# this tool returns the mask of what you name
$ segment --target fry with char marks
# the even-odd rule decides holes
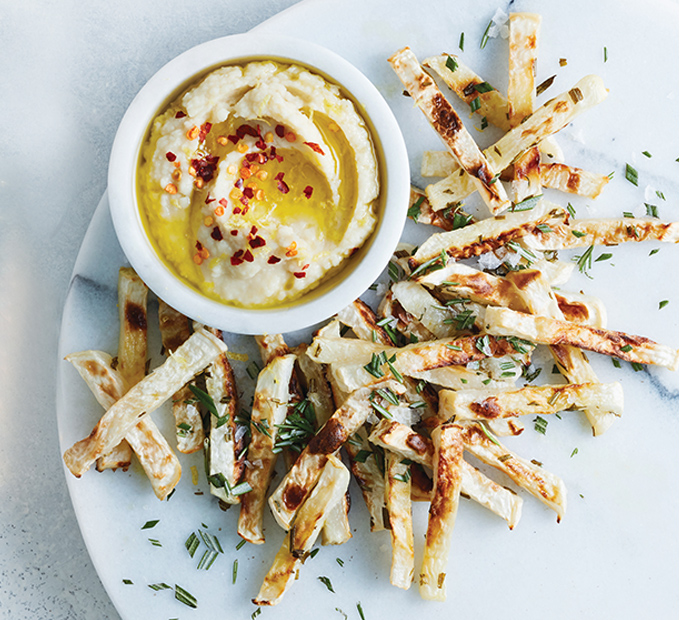
[[[145,416],[138,424],[128,431],[126,438],[128,443],[134,451],[159,500],[164,500],[175,487],[181,476],[181,465],[165,439],[149,416]],[[106,353],[98,351],[85,351],[68,355],[65,359],[72,363],[102,406],[107,410],[125,394],[125,383],[119,371],[113,368],[113,359]]]
[[[456,230],[434,234],[421,244],[417,251],[408,261],[415,279],[422,278],[426,273],[445,267],[449,257],[458,260],[474,257],[499,248],[511,241],[532,233],[542,224],[554,225],[560,221],[566,221],[567,213],[561,208],[542,199],[534,208],[528,211],[520,211],[482,220]],[[442,265],[440,261],[443,253],[445,261]],[[425,268],[425,264],[432,264],[429,268]]]
[[[130,430],[145,415],[160,407],[180,387],[208,366],[220,354],[226,352],[227,348],[223,341],[216,338],[204,330],[197,331],[165,361],[162,365],[135,385],[104,414],[89,436],[70,447],[64,454],[64,460],[68,468],[76,477],[80,477],[92,464],[98,458],[120,442]]]
[[[454,424],[444,424],[433,430],[432,439],[434,448],[433,471],[433,495],[428,515],[428,521],[425,544],[419,578],[419,589],[422,599],[444,601],[446,597],[445,579],[462,482],[463,444],[460,428]]]
[[[321,473],[317,484],[299,510],[292,527],[287,533],[270,569],[265,578],[258,594],[251,602],[260,606],[272,606],[278,604],[285,593],[296,578],[299,570],[309,554],[316,539],[329,514],[330,507],[338,503],[346,491],[349,483],[349,473],[338,457],[330,456]]]
[[[527,386],[520,388],[504,390],[441,390],[439,396],[440,410],[448,417],[455,416],[456,420],[467,419],[489,420],[535,414],[553,414],[560,411],[590,408],[621,415],[623,411],[623,391],[621,385],[617,382],[608,384],[598,383]]]
[[[194,394],[189,386],[196,384],[193,382],[182,387],[172,398],[172,410],[175,421],[177,448],[181,453],[192,453],[203,448],[205,437],[199,405]],[[161,337],[165,352],[170,354],[190,337],[191,331],[188,318],[170,306],[159,298],[159,308],[158,312]]]
[[[573,219],[566,223],[549,224],[550,231],[535,227],[524,239],[530,248],[542,250],[556,250],[567,249],[597,245],[613,245],[625,242],[657,241],[669,243],[678,243],[680,226],[677,222],[661,222],[657,220],[636,218],[614,218],[610,219]]]
[[[363,388],[355,391],[331,417],[325,425],[310,441],[274,492],[269,496],[269,504],[278,523],[285,529],[289,529],[294,516],[316,483],[329,456],[341,448],[343,444],[361,428],[372,409],[369,399],[373,391],[381,386],[377,385],[373,388]],[[403,391],[400,385],[393,381],[386,381],[382,386],[389,387],[395,394]]]
[[[568,345],[616,357],[625,361],[663,366],[674,372],[678,366],[678,350],[655,342],[642,336],[631,335],[621,332],[596,328],[541,316],[536,316],[513,311],[505,308],[488,307],[486,313],[486,324],[488,333],[500,336],[515,336],[538,344],[555,345]]]
[[[458,424],[464,430],[462,435],[466,450],[488,465],[506,474],[519,486],[525,489],[547,506],[556,512],[558,523],[563,516],[566,510],[566,489],[562,480],[539,466],[520,457],[502,445],[482,427],[480,422],[470,421],[463,421]]]
[[[118,283],[119,336],[117,359],[118,368],[125,383],[125,392],[142,379],[146,373],[147,349],[147,304],[148,288],[131,267],[119,268]],[[131,448],[127,440],[122,440],[113,450],[97,459],[96,467],[99,472],[109,468],[114,469],[120,467],[126,470],[131,463]]]
[[[518,496],[490,479],[477,469],[465,461],[462,462],[462,482],[461,493],[488,509],[505,520],[511,529],[517,524],[521,516],[522,499]],[[402,459],[407,459],[430,469],[433,467],[434,448],[431,439],[418,433],[409,427],[396,421],[381,420],[374,428],[369,438],[371,442],[391,452],[399,454]]]
[[[277,434],[277,428],[286,418],[290,396],[289,385],[295,362],[295,355],[290,354],[273,358],[259,373],[256,385],[251,416],[251,439],[248,447],[246,467],[244,473],[244,481],[250,485],[251,490],[241,496],[241,505],[238,522],[238,535],[254,544],[261,544],[265,542],[263,527],[264,509],[266,505],[266,496],[278,455],[274,450]]]
[[[393,54],[388,60],[411,96],[450,150],[460,165],[472,178],[477,189],[492,213],[498,213],[510,207],[510,203],[502,185],[495,182],[497,173],[503,169],[491,166],[463,124],[461,119],[436,85],[433,79],[423,70],[413,52],[407,47]]]
[[[410,465],[400,456],[394,453],[385,453],[385,503],[388,515],[392,547],[392,560],[390,574],[390,583],[403,589],[408,589],[413,581],[414,573],[414,542],[411,503],[411,488]]]

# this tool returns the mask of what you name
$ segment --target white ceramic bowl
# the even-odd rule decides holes
[[[233,333],[253,334],[289,332],[304,328],[326,319],[360,296],[375,280],[384,269],[401,236],[407,212],[410,181],[408,159],[402,135],[390,108],[372,83],[355,67],[333,52],[303,40],[284,37],[260,37],[244,34],[225,37],[196,46],[172,60],[153,76],[134,99],[123,118],[114,141],[109,165],[108,190],[112,219],[121,246],[132,266],[155,294],[184,314],[197,321]],[[246,309],[222,303],[203,295],[179,279],[158,256],[146,234],[137,202],[136,175],[140,148],[147,135],[150,123],[171,97],[208,69],[247,59],[258,60],[268,58],[286,59],[306,66],[330,78],[348,92],[361,107],[362,114],[370,123],[382,167],[381,203],[382,209],[373,235],[366,243],[358,259],[354,260],[320,292],[306,294],[294,303],[266,309]]]

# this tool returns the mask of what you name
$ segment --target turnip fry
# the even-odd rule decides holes
[[[241,506],[238,523],[238,532],[240,536],[251,543],[260,544],[264,543],[263,520],[266,496],[277,458],[274,448],[277,435],[277,426],[283,423],[287,414],[290,395],[289,386],[296,356],[290,354],[274,358],[259,374],[256,387],[251,417],[251,439],[248,449],[244,480],[253,489],[241,496]]]
[[[119,400],[110,408],[97,424],[89,436],[70,447],[64,454],[64,460],[68,468],[75,476],[80,477],[98,458],[120,442],[141,417],[159,407],[172,396],[174,392],[204,369],[221,353],[226,352],[226,344],[204,330],[197,331],[158,368],[135,385]]]
[[[278,604],[285,593],[296,578],[297,574],[313,545],[328,515],[329,508],[337,503],[345,493],[349,482],[349,473],[340,460],[334,456],[330,456],[319,477],[319,481],[299,510],[292,528],[287,533],[270,569],[265,578],[258,594],[251,602],[261,606],[272,606]]]
[[[150,416],[145,416],[126,435],[127,442],[135,452],[148,478],[157,497],[162,501],[173,490],[181,476],[181,465],[165,439],[156,426]],[[125,383],[119,371],[113,368],[113,360],[110,355],[99,351],[85,351],[68,355],[65,359],[72,363],[93,393],[98,402],[107,410],[125,394]]]
[[[413,52],[407,47],[392,55],[388,60],[408,91],[444,142],[454,155],[460,165],[473,179],[476,187],[493,214],[498,213],[508,208],[510,204],[502,184],[495,182],[495,175],[503,168],[495,168],[489,164],[472,137],[465,128],[459,116],[443,95],[433,80],[421,67]]]
[[[442,390],[439,394],[440,410],[444,410],[448,417],[455,416],[456,420],[467,419],[491,420],[522,415],[552,414],[566,410],[576,410],[588,408],[621,415],[623,408],[623,391],[619,382],[605,384],[600,383],[546,385],[538,386],[525,386],[521,388],[502,390]]]
[[[460,428],[454,424],[443,424],[432,431],[432,439],[434,448],[433,471],[433,495],[428,516],[428,523],[422,563],[419,578],[419,591],[423,599],[444,601],[446,597],[445,580],[452,538],[458,507],[462,480],[463,444]]]
[[[414,573],[414,540],[411,507],[411,489],[410,466],[402,457],[394,453],[385,453],[385,501],[389,522],[392,546],[392,560],[390,574],[390,584],[407,590],[413,581]]]
[[[622,332],[595,328],[546,317],[530,315],[513,311],[505,308],[488,307],[486,313],[487,332],[501,336],[515,336],[538,344],[557,345],[569,345],[615,357],[630,362],[661,365],[675,372],[678,366],[678,350],[652,341],[646,337],[630,335]]]
[[[185,385],[172,397],[172,409],[175,420],[175,426],[178,450],[183,453],[193,453],[203,448],[205,437],[200,409],[195,397],[189,386]],[[179,346],[188,339],[191,333],[189,319],[160,299],[158,312],[160,332],[164,350],[166,354],[171,353]]]

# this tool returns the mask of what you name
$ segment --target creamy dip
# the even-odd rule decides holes
[[[216,69],[174,101],[153,122],[148,139],[143,145],[138,176],[139,203],[146,229],[159,255],[174,272],[196,289],[213,298],[241,307],[267,307],[294,300],[340,269],[347,259],[364,244],[375,227],[379,182],[378,165],[373,143],[365,122],[350,99],[344,96],[338,86],[300,66],[270,61],[256,61]]]

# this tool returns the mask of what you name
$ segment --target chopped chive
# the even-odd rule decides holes
[[[488,126],[488,121],[486,116],[483,116],[481,119],[481,123],[480,128],[483,130],[487,128]]]
[[[545,224],[540,224],[536,227],[540,232],[545,233],[545,234],[553,232],[553,230],[549,225]]]
[[[482,82],[474,85],[474,90],[475,90],[479,93],[483,94],[495,90],[488,82],[484,81]]]
[[[572,217],[575,217],[576,214],[575,209],[572,204],[568,202],[567,205],[567,210]]]
[[[665,201],[666,200],[664,194],[660,190],[656,190],[655,192],[658,198],[659,197],[661,199]]]
[[[608,51],[606,45],[603,49],[603,61],[606,63],[608,59]]]
[[[232,584],[235,584],[236,582],[238,571],[238,559],[235,559],[233,564],[232,573]]]
[[[651,256],[659,252],[659,248],[655,248],[650,251],[649,256]]]
[[[480,49],[484,49],[487,44],[489,40],[489,31],[493,23],[493,20],[490,20],[483,34],[482,38],[480,42]]]
[[[621,364],[619,360],[616,358],[611,358],[612,360],[613,365],[617,368],[621,368]]]
[[[248,542],[244,539],[243,539],[235,546],[236,550],[239,550]]]
[[[309,553],[309,557],[313,559],[318,553],[320,548],[316,547]]]
[[[352,459],[356,462],[364,463],[367,459],[372,453],[370,450],[361,449]]]
[[[263,608],[259,607],[251,614],[251,620],[253,620],[262,613],[262,609]]]
[[[148,538],[149,542],[154,546],[158,547],[162,547],[162,545],[158,539],[156,539]]]
[[[670,300],[663,300],[659,302],[659,309],[661,309],[668,305],[669,301]]]
[[[638,173],[636,169],[630,165],[631,164],[626,163],[625,178],[630,182],[636,186],[638,185]]]
[[[338,566],[344,567],[344,562],[340,557],[336,558],[336,562],[340,565]]]
[[[471,112],[475,112],[479,110],[481,106],[480,96],[477,96],[475,99],[470,102],[470,108]]]
[[[635,372],[638,372],[643,370],[644,369],[644,365],[640,363],[636,362],[631,362],[631,366]]]
[[[455,72],[458,68],[458,64],[456,60],[452,57],[448,55],[445,65],[451,72]]]
[[[629,344],[627,344],[619,348],[623,352],[629,352],[632,350],[632,346]]]
[[[357,609],[361,620],[365,620],[365,618],[363,610],[360,602],[357,602]]]
[[[652,156],[649,152],[645,150],[641,153],[648,158],[651,158]]]
[[[623,217],[626,218],[634,218],[634,214],[632,212],[624,211],[623,213]]]
[[[246,369],[247,373],[252,380],[254,380],[258,377],[260,370],[259,366],[254,362],[251,362]]]
[[[462,51],[464,51],[464,32],[461,32],[461,34],[459,40],[459,49]]]
[[[594,262],[599,262],[607,260],[611,258],[612,258],[613,255],[610,253],[604,253],[602,254],[596,258]]]
[[[570,458],[574,457],[578,452],[578,448],[574,448],[570,456]]]
[[[416,221],[421,212],[421,206],[425,199],[425,196],[419,196],[417,200],[409,208],[407,212],[407,216],[415,221]]]
[[[133,585],[133,584],[132,580],[128,579],[123,579],[122,582],[126,585]]]
[[[583,237],[587,234],[581,231],[573,230],[571,231],[574,236],[578,238],[582,238]]]

